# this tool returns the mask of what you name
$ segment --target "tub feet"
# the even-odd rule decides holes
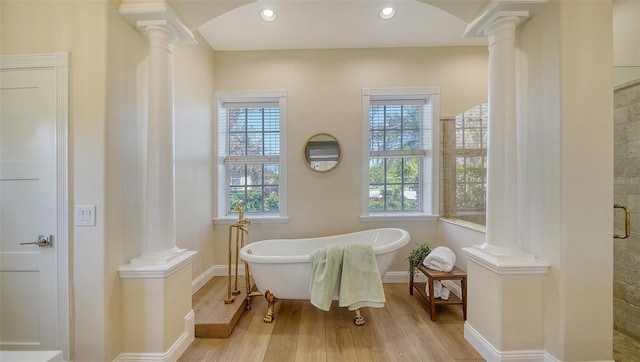
[[[361,314],[360,309],[356,309],[355,311],[354,324],[357,326],[361,326],[365,324],[365,321]]]
[[[274,310],[275,304],[278,300],[269,290],[266,290],[265,294],[265,298],[268,304],[268,309],[266,314],[262,320],[266,323],[272,323],[275,318],[274,314]]]

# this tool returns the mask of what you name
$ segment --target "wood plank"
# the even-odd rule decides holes
[[[193,296],[192,306],[195,314],[194,319],[195,323],[198,324],[204,320],[218,304],[223,303],[223,300],[226,296],[226,277],[214,277],[195,293]]]
[[[385,307],[390,309],[390,312],[396,315],[410,315],[415,313],[415,302],[411,296],[407,291],[406,284],[384,284],[385,296],[387,301]]]
[[[265,360],[282,361],[294,361],[296,354],[302,306],[302,301],[298,300],[280,300],[281,305],[279,311],[279,315],[276,316],[275,324],[270,341],[265,354]]]
[[[464,338],[464,327],[462,323],[440,323],[437,330],[438,336],[441,342],[445,347],[451,356],[455,359],[482,359],[482,357]]]
[[[430,320],[418,315],[395,315],[401,327],[409,337],[409,342],[413,345],[420,356],[418,360],[423,361],[454,361],[453,357],[448,352],[446,348],[440,341],[437,335],[428,325]],[[424,346],[429,346],[429,348],[424,348]]]
[[[250,328],[258,320],[261,322],[267,307],[261,308],[256,308],[262,305],[267,305],[263,298],[257,297],[252,302],[253,307],[251,311],[245,311],[236,327],[230,337],[221,339],[227,342],[222,346],[223,350],[218,350],[213,357],[212,354],[205,356],[210,359],[205,359],[203,362],[213,359],[221,361],[237,361],[244,352],[241,348],[249,348],[243,342]]]
[[[374,317],[371,312],[370,308],[364,308],[360,311],[365,320],[365,324],[361,326],[357,326],[352,323],[352,334],[354,338],[354,342],[359,360],[364,361],[378,361],[383,362],[391,360],[385,344],[387,342],[376,332],[385,327],[381,325],[377,325],[382,322]]]
[[[237,352],[232,361],[263,361],[271,338],[275,323],[264,323],[263,318],[267,310],[267,304],[263,298],[263,302],[253,308],[252,313],[254,313],[249,326],[241,341]],[[279,310],[282,303],[278,302],[275,304],[274,313],[277,321],[279,317]]]
[[[375,328],[378,334],[384,343],[389,361],[415,361],[419,360],[419,356],[415,348],[408,340],[414,336],[408,336],[400,326],[395,316],[391,315],[387,308],[371,308],[370,311],[372,315],[371,319],[375,319]]]
[[[246,292],[242,291],[241,294],[237,295],[234,303],[228,304],[224,304],[224,302],[219,302],[217,306],[211,306],[211,312],[203,319],[201,318],[199,322],[195,326],[195,336],[201,338],[213,338],[228,337],[232,332],[239,320],[241,316],[245,311],[246,299]]]
[[[210,347],[207,345],[208,339],[196,338],[178,360],[178,362],[199,361],[203,361],[206,354]]]
[[[345,328],[329,328],[325,330],[326,350],[326,361],[357,361],[358,357],[351,329]]]
[[[274,324],[264,323],[263,318],[267,309],[267,303],[262,296],[252,298],[253,309],[242,314],[236,327],[228,338],[196,339],[179,360],[183,362],[226,361],[411,361],[459,361],[478,362],[484,359],[464,340],[462,310],[459,306],[438,306],[438,322],[430,321],[427,302],[415,292],[412,297],[408,292],[408,283],[384,284],[387,301],[384,308],[363,308],[362,313],[366,322],[364,326],[355,326],[353,322],[354,312],[338,307],[338,302],[334,301],[328,313],[313,307],[309,301],[282,300],[276,303]],[[221,296],[209,297],[223,299],[226,294],[226,279],[217,277],[224,288],[215,288]]]
[[[338,305],[338,301],[333,301],[329,312],[325,312],[325,328],[329,329],[336,328],[350,328],[353,324],[354,311],[353,313],[346,308],[340,308]]]
[[[325,346],[326,345],[325,332],[325,312],[312,305],[309,301],[304,301],[302,305],[298,339],[296,355],[294,360],[302,362],[312,361],[327,361],[327,356]]]

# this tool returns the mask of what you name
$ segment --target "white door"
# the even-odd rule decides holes
[[[60,96],[61,71],[57,66],[41,67],[42,59],[27,58],[28,62],[16,62],[17,58],[2,57],[0,73],[0,350],[64,350],[68,359],[68,321],[59,319],[68,317],[68,296],[63,295],[68,289],[68,273],[65,277],[66,260],[61,266],[58,260],[60,247],[67,251],[67,232],[60,222],[59,214],[68,203],[61,198],[66,198],[66,178],[60,178],[60,152],[66,153],[66,145],[60,148],[60,140],[66,141],[66,136],[59,137],[60,132],[66,132],[66,119],[62,130],[59,123],[61,115],[67,117],[60,109],[66,102],[66,95]],[[45,61],[66,62],[66,53],[57,53]],[[62,79],[65,90],[67,79]]]

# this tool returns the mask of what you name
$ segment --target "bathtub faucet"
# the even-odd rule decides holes
[[[228,279],[227,296],[224,300],[224,304],[230,304],[234,302],[234,296],[241,293],[238,287],[238,275],[239,253],[239,249],[244,246],[244,235],[249,233],[247,226],[251,224],[250,220],[244,217],[244,206],[243,201],[239,201],[235,207],[235,211],[238,211],[238,220],[236,223],[229,225],[228,258]],[[245,261],[245,271],[247,286],[247,303],[249,303],[250,285],[250,281],[248,273],[248,267]],[[232,237],[234,233],[235,228],[235,264],[232,260]],[[235,265],[234,283],[233,290],[232,288],[232,265]],[[247,304],[245,309],[249,310],[251,305]]]

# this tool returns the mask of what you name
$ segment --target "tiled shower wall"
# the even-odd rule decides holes
[[[614,202],[628,206],[631,211],[631,236],[627,239],[612,239],[614,246],[614,328],[619,331],[636,340],[640,341],[640,79],[615,90],[614,95]],[[616,208],[614,219],[614,229],[615,233],[622,235],[624,231],[624,212]]]

